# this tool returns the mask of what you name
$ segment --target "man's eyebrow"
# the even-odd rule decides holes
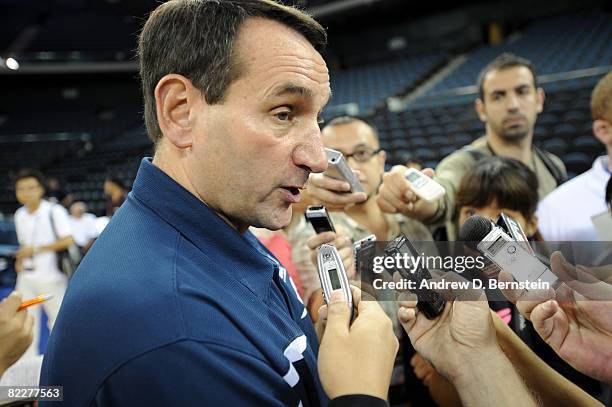
[[[532,85],[528,83],[520,83],[512,88],[510,89],[515,90],[516,90],[520,88],[529,87]],[[504,94],[509,90],[505,88],[501,88],[503,89],[495,89],[490,91],[490,94],[500,93]]]
[[[296,95],[301,96],[307,98],[312,98],[313,94],[311,90],[302,86],[293,84],[283,84],[273,89],[269,97],[272,98],[283,96],[292,95]]]
[[[366,143],[360,143],[355,146],[355,150],[357,148],[365,147],[372,148],[372,146]]]
[[[300,96],[309,99],[313,99],[314,95],[311,89],[298,85],[289,83],[281,85],[273,89],[270,94],[269,98],[274,98],[283,96],[294,95]],[[329,89],[329,94],[324,104],[324,106],[331,100],[332,94],[331,89]]]

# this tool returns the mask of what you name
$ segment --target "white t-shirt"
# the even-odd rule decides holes
[[[591,169],[560,186],[540,201],[537,212],[539,230],[546,241],[595,241],[599,240],[591,218],[608,210],[605,200],[605,193],[606,185],[611,175],[608,169],[608,156],[601,156],[594,161]]]
[[[60,239],[72,235],[68,212],[60,205],[51,203],[45,200],[42,200],[38,209],[33,213],[29,213],[26,207],[21,207],[16,211],[14,219],[18,240],[21,246],[30,246],[37,247],[49,245]],[[54,251],[45,251],[36,254],[31,258],[24,259],[23,268],[25,272],[35,273],[39,277],[47,277],[51,278],[63,275],[57,266],[57,257]],[[51,216],[53,216],[54,233],[51,221]]]
[[[540,201],[537,212],[538,220],[538,228],[550,248],[554,250],[561,250],[566,258],[570,263],[581,264],[587,266],[597,266],[610,263],[612,256],[612,242],[600,242],[593,221],[593,217],[602,214],[609,214],[605,199],[605,193],[606,185],[611,175],[608,169],[609,161],[609,156],[601,156],[594,161],[591,169],[560,186]]]
[[[83,247],[92,239],[98,238],[98,233],[96,221],[96,216],[92,214],[88,213],[84,213],[80,218],[76,218],[70,215],[70,219],[72,230],[72,234],[75,242],[78,246]]]

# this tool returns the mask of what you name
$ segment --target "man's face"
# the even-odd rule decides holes
[[[543,91],[534,87],[534,79],[530,70],[524,66],[491,71],[484,77],[483,86],[483,103],[477,103],[477,111],[481,120],[487,124],[487,130],[507,141],[519,141],[532,134],[538,113],[542,112],[544,97]]]
[[[16,196],[19,203],[27,206],[36,204],[40,202],[44,194],[44,189],[37,179],[33,177],[28,177],[18,180],[15,185]]]
[[[360,172],[359,180],[362,184],[368,197],[374,196],[381,181],[384,172],[385,156],[385,152],[381,151],[374,155],[371,154],[379,149],[379,143],[371,127],[365,123],[360,121],[355,121],[350,123],[331,126],[323,129],[323,140],[325,147],[340,151],[346,156],[352,156],[348,158],[348,163],[351,168]],[[361,156],[363,158],[371,156],[369,160],[362,162],[358,161]]]
[[[299,189],[304,187],[310,172],[323,172],[326,168],[327,162],[318,125],[318,116],[330,97],[330,85],[327,67],[321,56],[304,37],[282,24],[267,19],[250,18],[241,27],[234,45],[234,52],[241,66],[241,75],[229,85],[222,103],[209,105],[201,98],[202,108],[195,111],[192,146],[188,153],[186,164],[189,180],[201,199],[218,212],[228,218],[237,228],[242,229],[250,225],[275,230],[287,225],[291,219],[291,204],[300,201]]]
[[[85,212],[84,208],[82,206],[78,205],[72,205],[70,208],[70,215],[75,218],[78,219],[80,219]]]

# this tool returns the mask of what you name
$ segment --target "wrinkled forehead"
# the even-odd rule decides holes
[[[247,77],[253,87],[261,92],[268,93],[278,91],[278,87],[288,83],[304,89],[301,96],[308,96],[326,101],[330,95],[329,71],[323,58],[303,35],[289,27],[275,21],[261,18],[249,18],[241,26],[234,47],[234,57],[239,66],[240,73],[242,78]]]

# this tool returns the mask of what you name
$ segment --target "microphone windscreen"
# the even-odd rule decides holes
[[[483,240],[492,230],[492,224],[490,220],[486,218],[477,215],[473,215],[467,219],[459,231],[458,240],[463,242],[474,250],[476,247],[477,243]]]

